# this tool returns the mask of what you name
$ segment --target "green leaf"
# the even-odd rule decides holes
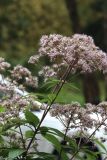
[[[48,98],[49,102],[52,102],[56,95],[57,94],[55,94],[51,93],[53,94],[48,94]]]
[[[35,93],[36,96],[38,96],[38,101],[42,103],[47,103],[48,101],[48,95],[43,93]],[[36,98],[36,100],[37,100],[37,99]]]
[[[61,149],[61,145],[57,138],[56,137],[52,135],[47,133],[48,134],[43,134],[43,138],[44,137],[53,144],[58,151],[62,150]]]
[[[66,136],[65,139],[66,142],[69,142],[70,148],[71,146],[74,150],[77,149],[77,145],[75,139],[71,138],[68,136]],[[64,133],[60,131],[59,130],[54,128],[48,127],[49,131],[47,132],[52,131],[53,131],[54,136],[55,134],[60,137],[63,138],[64,137]],[[51,133],[52,135],[52,132]]]
[[[0,128],[0,133],[2,134],[7,131],[13,127],[17,128],[18,127],[26,123],[26,121],[22,119],[18,118],[14,119],[12,119],[9,121],[4,125]]]
[[[2,136],[0,136],[0,144],[3,144],[4,142],[4,140]]]
[[[34,134],[34,131],[30,130],[27,130],[25,133],[25,137],[28,138],[32,138]]]
[[[60,82],[60,80],[52,78],[50,78],[50,80],[49,78],[47,82],[44,82],[46,83],[42,85],[41,88],[42,89],[46,88],[44,89],[48,90],[51,89],[55,86]]]
[[[5,108],[2,106],[0,106],[0,112],[5,112]]]
[[[43,158],[36,158],[33,160],[46,160]]]
[[[67,145],[64,145],[62,146],[65,152],[66,148],[72,151],[69,152],[73,151],[71,152],[75,152],[77,150],[77,146],[78,147],[76,142],[75,139],[70,137],[66,135],[65,139],[66,143],[67,141],[69,145],[65,146]],[[51,127],[47,127],[47,132],[52,135],[59,137],[63,139],[64,137],[64,133],[60,131],[57,129]],[[46,134],[45,130],[43,134]],[[42,134],[42,133],[41,132],[41,134]]]
[[[50,133],[54,132],[52,133],[55,134],[58,136],[63,138],[64,137],[64,133],[60,131],[57,129],[50,127],[48,127],[48,130],[53,132]]]
[[[36,154],[40,157],[38,158],[43,158],[43,160],[56,160],[56,159],[55,155],[50,154],[50,153],[43,152],[39,152]]]
[[[17,157],[21,155],[21,154],[25,152],[24,150],[20,149],[12,149],[11,151],[10,149],[8,156],[8,160],[12,160]]]
[[[68,138],[67,136],[67,141],[69,142],[69,146],[72,148],[72,152],[75,152],[77,150],[78,146],[74,138]]]
[[[40,122],[38,117],[34,114],[28,110],[26,110],[25,113],[25,115],[27,122],[35,127],[40,123],[38,122]]]
[[[74,85],[74,84],[70,82],[71,83],[67,82],[63,85],[70,88],[74,91],[80,91],[80,89]]]
[[[46,94],[42,93],[36,93],[34,94],[40,98],[46,98],[48,96]]]
[[[10,124],[9,123],[5,124],[2,128],[1,133],[2,133],[10,129],[16,125],[14,124]]]
[[[68,156],[66,154],[63,150],[61,145],[58,139],[53,135],[46,133],[47,134],[43,134],[44,139],[45,138],[53,144],[56,150],[60,153],[61,150],[61,156],[62,160],[69,160]]]
[[[86,151],[82,153],[85,153],[86,157],[87,155],[87,160],[96,160],[98,158],[97,154],[98,156],[98,152],[91,151],[88,149],[86,150],[84,150]]]
[[[39,128],[41,129],[40,130],[41,134],[46,134],[48,131],[49,130],[48,127],[43,126]]]
[[[11,123],[15,124],[16,128],[20,126],[25,124],[26,122],[26,120],[25,119],[15,118],[16,119],[11,119],[10,123]]]
[[[39,158],[35,158],[34,160],[51,160],[46,158],[45,157],[41,158],[37,157]],[[53,160],[53,159],[52,158],[52,160]]]
[[[104,151],[106,151],[107,154],[107,150],[106,147],[102,144],[104,143],[101,143],[98,139],[94,139],[95,143],[99,145],[103,150],[104,148]]]

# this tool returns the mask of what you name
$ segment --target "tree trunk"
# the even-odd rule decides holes
[[[103,9],[102,7],[103,13],[103,29],[104,43],[104,50],[107,54],[107,1],[104,1],[103,4]],[[107,74],[105,74],[105,99],[107,102]]]
[[[100,100],[100,95],[99,88],[98,84],[97,79],[96,79],[94,74],[85,74],[83,77],[83,88],[85,100],[87,102],[95,104],[98,104]],[[81,26],[79,17],[77,7],[77,1],[75,0],[65,0],[66,4],[69,14],[72,25],[72,29],[74,33],[80,33],[82,32],[82,28]]]
[[[97,104],[101,101],[99,101],[100,94],[98,93],[100,93],[98,84],[97,79],[95,74],[85,74],[83,78],[83,90],[85,98],[85,102],[87,103],[88,101],[88,103]]]
[[[69,16],[71,21],[72,27],[73,32],[76,33],[80,33],[81,31],[80,23],[77,9],[77,1],[75,0],[65,0],[66,4],[69,14]]]

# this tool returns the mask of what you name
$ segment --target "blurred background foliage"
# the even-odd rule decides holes
[[[37,53],[39,38],[44,34],[56,33],[65,35],[70,36],[75,33],[82,33],[90,35],[94,38],[95,42],[102,50],[107,51],[107,0],[56,0],[58,1],[52,0],[0,0],[0,56],[4,57],[8,61],[14,65],[19,63],[24,65],[28,65],[27,62],[30,56]],[[106,93],[102,88],[107,88],[107,83],[102,83],[102,77],[97,74],[93,75],[86,75],[83,77],[79,77],[78,82],[80,84],[78,87],[83,89],[84,94],[86,102],[99,103],[100,98],[107,99],[107,89],[106,89]],[[85,100],[82,97],[82,92],[80,93],[77,90],[73,95],[82,102]],[[64,100],[63,97],[67,91],[65,88],[61,96],[62,100]],[[68,101],[71,101],[70,97]],[[70,91],[67,92],[71,94]],[[78,93],[80,94],[78,98]],[[67,95],[66,99],[69,97]],[[34,71],[34,68],[31,69]],[[76,98],[71,98],[74,99]]]
[[[0,0],[0,55],[4,57],[6,57],[7,60],[11,61],[12,64],[20,63],[24,64],[32,54],[36,53],[37,48],[40,37],[44,34],[57,33],[61,34],[70,35],[71,34],[71,30],[70,23],[66,7],[63,0],[57,0],[57,2],[53,0],[29,0],[31,1],[25,0]]]

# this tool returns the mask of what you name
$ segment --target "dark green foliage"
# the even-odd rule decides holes
[[[56,33],[66,34],[70,34],[70,24],[67,11],[65,6],[64,5],[64,1],[60,0],[57,1],[57,3],[53,0],[33,0],[29,1],[23,0],[24,1],[18,0],[7,0],[3,1],[4,0],[0,1],[0,56],[4,56],[10,61],[14,64],[18,62],[23,63],[27,61],[29,56],[35,53],[35,49],[36,50],[38,45],[38,41],[43,34]]]

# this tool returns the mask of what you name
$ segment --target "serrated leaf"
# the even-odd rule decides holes
[[[8,156],[8,160],[12,160],[19,156],[26,151],[22,150],[23,149],[12,149],[11,151],[10,149]]]
[[[34,114],[28,110],[26,110],[25,113],[25,117],[28,123],[34,126],[35,128],[39,123],[40,121],[38,117]]]

